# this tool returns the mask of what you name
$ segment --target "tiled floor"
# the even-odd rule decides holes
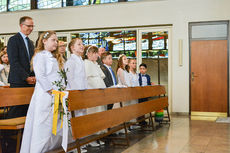
[[[131,143],[130,147],[121,147],[107,146],[95,149],[88,149],[88,152],[97,153],[121,153],[119,152],[126,153],[230,153],[230,124],[219,123],[208,121],[191,120],[187,117],[172,117],[172,120],[170,126],[166,124],[162,125],[162,127],[153,132],[133,131],[131,132],[130,137]]]

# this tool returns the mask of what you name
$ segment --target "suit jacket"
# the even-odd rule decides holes
[[[106,77],[105,76],[104,80],[106,87],[110,87],[114,85],[111,73],[110,72],[106,66],[104,65],[102,65],[101,68],[104,73]]]
[[[99,56],[97,60],[98,61],[96,61],[100,67],[103,67],[104,65],[102,62],[101,58]]]
[[[27,86],[26,78],[27,78],[30,76],[34,76],[34,74],[30,69],[30,62],[27,51],[26,46],[24,42],[23,38],[20,33],[17,33],[17,34],[11,37],[8,42],[7,47],[7,51],[9,59],[10,65],[10,70],[8,80],[9,83],[18,84],[23,86]],[[30,58],[31,59],[34,53],[34,46],[31,40],[30,42],[30,46],[32,46],[27,48],[29,48]]]
[[[149,75],[147,73],[146,75],[147,81],[147,85],[151,85],[151,79]],[[142,85],[142,77],[140,72],[139,74],[139,83],[141,87]]]

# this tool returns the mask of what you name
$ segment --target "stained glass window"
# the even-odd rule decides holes
[[[107,43],[105,39],[103,39],[103,38],[108,35],[109,32],[92,32],[90,33],[82,33],[72,34],[72,38],[81,38],[83,42],[84,45],[93,45],[99,47],[105,47],[106,49]]]
[[[149,47],[149,40],[147,39],[142,39],[142,50],[147,50]]]
[[[121,40],[121,42],[117,44],[113,44],[113,50],[116,51],[123,51],[124,49],[124,44]]]
[[[82,38],[88,38],[89,37],[89,33],[79,33],[81,39]]]
[[[7,0],[0,0],[0,12],[2,12],[6,11],[7,7],[6,8]]]
[[[166,31],[158,31],[156,32],[143,32],[142,35],[142,57],[147,58],[167,58],[168,56],[168,32]]]
[[[30,0],[9,0],[9,4],[8,7],[9,11],[26,10],[29,10],[30,8]]]
[[[89,38],[98,38],[100,34],[101,33],[98,32],[94,33],[89,33]]]
[[[118,2],[118,0],[100,0],[100,3],[111,3]]]
[[[120,54],[124,53],[125,54],[129,57],[136,57],[136,31],[113,31],[111,32],[98,32],[80,33],[72,34],[72,38],[78,38],[78,37],[82,39],[84,45],[93,45],[98,47],[104,47],[106,50],[111,52],[113,57],[117,58],[119,55]]]
[[[88,5],[89,4],[89,0],[64,0],[63,2],[63,6],[73,6],[84,5]]]
[[[47,8],[55,8],[62,7],[62,0],[38,0],[37,3],[37,5],[38,9]]]
[[[87,39],[82,39],[84,45],[89,45],[89,43]]]
[[[87,0],[73,0],[73,4],[74,6],[81,5],[88,5],[89,3],[89,1]]]
[[[153,37],[152,40],[153,40],[152,47],[154,49],[164,49],[165,44],[164,43],[164,37]]]

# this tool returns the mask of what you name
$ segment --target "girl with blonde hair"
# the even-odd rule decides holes
[[[137,86],[141,86],[139,84],[139,77],[137,73],[136,72],[136,66],[137,64],[136,59],[129,59],[128,64],[128,71],[130,75],[131,82],[131,86],[133,87]]]
[[[54,148],[61,146],[62,134],[62,129],[60,129],[61,122],[62,121],[58,120],[57,132],[56,136],[52,134],[53,108],[52,105],[52,97],[51,92],[53,89],[58,91],[58,87],[54,83],[55,81],[59,81],[61,78],[58,72],[63,66],[61,59],[59,59],[58,50],[57,43],[58,45],[58,40],[55,31],[46,31],[40,35],[37,48],[35,49],[35,53],[33,59],[32,58],[33,69],[35,73],[36,79],[36,83],[34,91],[29,107],[27,114],[20,153],[38,153],[45,152]]]
[[[68,46],[71,53],[71,55],[69,59],[67,61],[65,65],[65,67],[67,74],[67,78],[68,82],[67,86],[67,90],[82,90],[87,89],[87,81],[86,77],[84,61],[83,61],[82,57],[84,50],[84,48],[82,40],[79,38],[74,38],[76,39],[72,39]]]

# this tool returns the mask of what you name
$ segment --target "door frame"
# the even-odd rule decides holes
[[[172,93],[173,95],[172,86],[172,71],[173,73],[172,66],[172,26],[167,26],[163,27],[158,27],[148,28],[139,28],[135,29],[137,30],[137,68],[142,62],[142,52],[141,54],[142,46],[142,32],[151,32],[164,31],[168,31],[168,96],[169,108],[169,112],[172,112]],[[137,69],[138,71],[138,68]]]
[[[218,21],[211,21],[193,22],[189,22],[188,25],[189,31],[188,29],[189,43],[189,114],[191,117],[191,44],[192,40],[221,40],[221,38],[208,38],[196,39],[192,39],[192,26],[196,25],[210,25],[223,24],[223,23],[227,24],[227,43],[228,41],[227,46],[227,116],[229,117],[230,114],[229,109],[230,111],[229,91],[229,42],[230,38],[229,33],[230,28],[229,25],[229,20],[222,20]],[[225,38],[224,40],[226,40]]]

